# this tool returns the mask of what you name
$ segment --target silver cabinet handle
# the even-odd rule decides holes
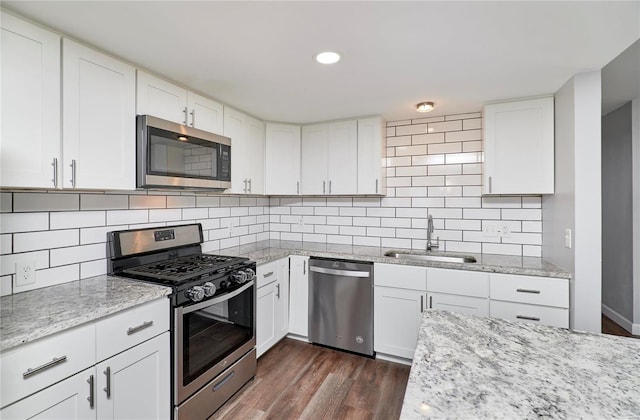
[[[326,181],[323,181],[323,194],[326,194]]]
[[[308,261],[304,260],[303,263],[303,275],[306,275],[306,262]]]
[[[521,315],[517,315],[516,318],[518,319],[527,320],[536,321],[540,321],[540,318],[536,317],[533,317]]]
[[[58,160],[57,158],[53,158],[53,160],[51,164],[53,167],[53,177],[51,181],[53,182],[54,188],[57,188],[58,184]]]
[[[265,273],[263,274],[263,278],[266,278],[271,276],[275,273],[272,271],[271,272]]]
[[[192,109],[190,113],[191,117],[192,117],[191,124],[192,127],[195,127],[195,109]]]
[[[51,361],[44,364],[35,368],[28,368],[26,372],[23,373],[23,378],[27,378],[31,376],[41,372],[66,361],[68,356],[64,355],[58,358],[54,357]]]
[[[492,178],[490,175],[488,179],[489,183],[489,193],[493,192],[492,191]]]
[[[420,312],[423,313],[424,311],[424,295],[421,295],[420,298],[421,298],[420,301],[421,301],[420,306],[421,307]]]
[[[298,180],[297,185],[297,194],[300,194],[300,183]]]
[[[329,194],[333,193],[332,192],[332,182],[330,179],[329,184]]]
[[[89,402],[90,408],[94,408],[94,375],[90,375],[89,379],[87,381],[89,384],[90,389],[89,390],[89,396],[87,399]]]
[[[71,180],[70,180],[72,187],[75,187],[76,183],[76,160],[74,159],[73,158],[70,165],[71,169]]]
[[[432,303],[433,297],[431,296],[429,296],[429,309],[432,309],[433,307]]]
[[[252,179],[248,179],[248,193],[251,193],[252,187]]]
[[[524,293],[537,294],[539,294],[542,293],[538,290],[526,289],[519,289],[521,288],[517,289],[517,292]]]
[[[244,186],[244,193],[247,193],[247,179],[245,179],[243,180]]]
[[[377,178],[375,181],[375,192],[378,193],[379,185],[379,181]]]
[[[147,328],[151,327],[154,323],[154,321],[145,321],[140,325],[133,327],[128,328],[127,333],[127,335],[131,335],[140,331]]]
[[[184,118],[183,125],[187,125],[188,121],[188,107],[184,107],[183,111],[184,115]]]
[[[110,367],[107,367],[105,371],[103,372],[106,376],[106,386],[103,390],[105,391],[107,399],[111,398],[110,397],[111,391],[111,372]]]
[[[276,296],[279,300],[280,298],[280,286],[279,282],[276,286],[277,292],[276,291]]]
[[[221,387],[225,385],[225,383],[229,381],[235,374],[235,371],[231,371],[228,375],[215,385],[214,384],[213,390],[214,392],[218,391]]]
[[[366,271],[360,271],[340,270],[320,267],[310,266],[310,271],[319,273],[339,276],[350,277],[363,277],[365,278],[370,276],[370,272]]]

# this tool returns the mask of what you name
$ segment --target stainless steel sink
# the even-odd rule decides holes
[[[418,251],[402,251],[393,250],[385,252],[384,256],[395,258],[402,260],[427,261],[439,262],[460,263],[476,263],[477,261],[475,257],[462,255],[452,255],[430,254]]]

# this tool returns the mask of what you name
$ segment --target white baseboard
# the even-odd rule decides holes
[[[308,337],[306,337],[290,333],[285,337],[292,339],[304,342],[309,343]]]
[[[392,362],[410,366],[412,365],[412,360],[390,355],[385,354],[381,353],[376,353],[376,359],[378,359]]]
[[[602,313],[630,333],[635,334],[640,334],[640,324],[633,324],[631,320],[629,320],[617,312],[606,305],[602,303]]]

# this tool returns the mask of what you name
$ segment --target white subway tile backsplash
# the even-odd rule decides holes
[[[401,167],[395,168],[395,173],[393,176],[403,177],[410,176],[423,176],[427,175],[427,166],[412,166],[408,167]],[[386,182],[388,183],[391,177],[389,175]]]
[[[99,243],[104,244],[107,240],[107,233],[113,231],[125,230],[128,229],[128,225],[121,225],[119,226],[98,227],[86,228],[80,229],[80,244],[83,245],[95,243]]]
[[[314,208],[312,207],[295,207],[291,208],[291,214],[296,215],[313,215],[314,213]],[[335,215],[337,215],[337,210],[335,210]],[[326,208],[329,209],[336,209],[334,208]],[[322,208],[317,208],[320,209]]]
[[[326,243],[326,241],[327,235],[323,234],[307,233],[303,233],[302,236],[302,241],[309,242],[317,242]]]
[[[99,226],[105,226],[106,216],[105,211],[82,211],[80,212],[53,212],[50,216],[50,229],[58,229],[79,228]]]
[[[422,197],[426,196],[427,192],[427,187],[398,187],[395,192],[397,197]]]
[[[412,184],[414,187],[445,186],[445,176],[417,176],[417,177],[411,177]],[[420,195],[425,195],[421,193]]]
[[[446,164],[467,163],[482,163],[482,153],[478,152],[472,152],[470,153],[463,153],[449,154],[445,155],[445,160]]]
[[[462,165],[458,164],[451,165],[432,165],[428,167],[428,172],[430,176],[439,175],[458,175],[462,174]]]
[[[326,205],[329,206],[344,207],[348,207],[353,205],[353,198],[349,197],[327,197],[326,200]]]
[[[427,154],[427,145],[414,145],[412,146],[403,146],[395,147],[395,156],[421,155]],[[430,148],[435,145],[429,145],[429,149]]]
[[[64,266],[40,270],[36,270],[36,282],[25,286],[13,288],[13,293],[17,293],[58,284],[78,280],[80,279],[80,268],[78,264]]]
[[[128,209],[129,201],[129,196],[123,194],[119,195],[109,194],[80,194],[80,210],[113,210]]]
[[[12,235],[10,234],[4,234],[0,235],[0,255],[4,255],[13,253],[12,252]]]
[[[335,244],[339,244],[352,245],[353,241],[353,237],[351,236],[335,235],[327,235],[326,238],[326,242],[328,243]]]
[[[321,197],[304,197],[302,202],[303,206],[327,206],[327,198]],[[339,205],[335,201],[330,205],[334,206]],[[270,211],[271,213],[271,209],[270,207]]]
[[[149,195],[131,195],[129,198],[129,209],[150,209],[167,208],[167,196]]]
[[[502,209],[502,219],[507,220],[542,220],[542,213],[541,209]]]
[[[455,143],[446,143],[428,144],[428,151],[429,155],[436,154],[458,153],[462,152],[462,143],[459,142]]]
[[[388,178],[387,181],[387,186],[390,187],[402,187],[411,186],[412,181],[412,177],[396,177],[394,178]]]
[[[387,122],[387,126],[389,127],[394,126],[409,125],[412,123],[411,120],[402,120],[400,121],[395,121]]]
[[[230,207],[239,206],[240,204],[240,197],[226,196],[221,196],[220,199],[220,206]],[[189,206],[192,207],[194,206]]]
[[[52,211],[75,211],[79,210],[79,194],[50,193],[13,193],[13,212],[29,212]]]
[[[380,203],[382,208],[383,207],[411,207],[411,198],[403,198],[383,197]]]
[[[314,228],[314,233],[336,235],[340,233],[340,228],[351,228],[348,226],[343,226],[321,225],[315,225]]]
[[[446,219],[445,222],[445,229],[458,230],[480,231],[482,229],[482,225],[481,220],[454,219]]]
[[[432,165],[440,165],[445,164],[445,154],[440,154],[438,155],[433,155],[415,156],[411,157],[411,166]]]
[[[522,197],[522,207],[525,208],[537,208],[537,209],[541,208],[541,197],[528,197],[524,196],[526,197]]]
[[[247,216],[249,213],[248,207],[231,207],[230,212],[231,216]],[[183,215],[187,210],[185,210],[187,209],[183,210]],[[192,209],[190,209],[187,211],[192,211]]]
[[[408,135],[409,136],[405,136],[391,137],[387,138],[387,147],[392,149],[396,146],[407,146],[412,144],[412,136]]]
[[[381,238],[377,237],[355,236],[353,238],[353,245],[365,246],[369,246],[380,247],[381,245]]]
[[[49,253],[48,249],[43,251],[27,252],[23,253],[4,255],[0,256],[0,276],[15,274],[15,264],[23,262],[35,262],[37,270],[49,267]]]
[[[241,216],[240,218],[239,225],[242,226],[246,226],[255,225],[257,222],[257,217],[255,216]]]
[[[71,229],[69,230],[45,231],[40,232],[20,233],[13,235],[13,252],[18,253],[30,251],[40,250],[79,245],[79,229]]]
[[[111,210],[107,212],[107,225],[135,224],[145,223],[149,222],[149,210]]]
[[[386,135],[387,137],[391,137],[395,136],[395,127],[388,127],[386,130]]]
[[[6,233],[25,232],[47,230],[49,227],[49,213],[27,213],[23,214],[13,213],[2,213],[0,216],[0,233]]]
[[[507,244],[482,243],[482,252],[488,254],[511,255],[522,255],[522,245]]]
[[[353,220],[353,225],[356,226],[366,226],[379,227],[380,225],[380,218],[372,217],[354,217]]]
[[[527,245],[542,245],[542,235],[538,233],[523,233],[513,232],[507,237],[502,237],[502,243],[526,244]]]
[[[367,212],[368,208],[366,207],[342,207],[339,212],[340,216],[346,216],[363,217],[367,215]]]
[[[166,208],[184,208],[195,207],[195,196],[166,196]]]
[[[482,118],[476,118],[472,119],[464,119],[463,122],[463,130],[468,130],[481,129],[482,127]]]
[[[496,236],[495,237],[487,236],[481,231],[463,231],[463,240],[466,242],[500,243],[500,238]]]
[[[395,231],[396,232],[395,236],[398,238],[423,239],[426,239],[427,234],[425,229],[416,229],[396,228]]]
[[[52,267],[95,260],[104,259],[105,255],[105,244],[92,244],[90,245],[86,245],[64,248],[52,249],[50,252],[50,266]]]
[[[419,134],[428,133],[428,124],[424,124],[408,125],[396,127],[396,134],[401,136]],[[446,131],[444,130],[433,130],[436,131]],[[436,124],[438,123],[433,123]]]
[[[208,217],[211,218],[216,218],[229,217],[231,213],[230,208],[226,207],[222,207],[218,208],[209,208],[208,211]]]
[[[380,226],[383,227],[406,228],[411,228],[411,219],[407,218],[402,218],[386,217],[380,219]]]
[[[375,208],[371,207],[366,209],[366,216],[371,217],[395,217],[395,213],[396,209],[394,208],[389,208],[385,207]]]
[[[522,232],[538,233],[542,233],[542,222],[538,221],[522,221]]]
[[[364,224],[363,226],[340,226],[339,229],[339,234],[341,235],[362,236],[366,236],[367,232],[367,229]],[[379,226],[379,224],[377,225],[373,225],[375,226]]]
[[[453,131],[462,130],[462,121],[458,120],[454,121],[430,123],[429,122],[427,131],[428,133],[445,132]]]
[[[389,237],[395,237],[395,228],[387,228],[371,227],[367,227],[367,236]]]
[[[108,260],[104,259],[97,260],[80,263],[80,277],[81,279],[95,276],[107,274],[107,261]]]
[[[462,167],[462,173],[465,174],[473,174],[482,175],[482,164],[480,163],[470,163],[468,164],[463,164]]]
[[[387,160],[387,166],[392,167],[407,166],[411,166],[412,162],[412,159],[415,159],[416,157],[407,156],[404,156],[400,157],[388,157]]]
[[[12,193],[4,192],[0,192],[0,213],[8,213],[12,212],[12,206],[13,208],[12,200],[13,202],[13,197]]]
[[[352,224],[352,217],[334,216],[328,216],[326,220],[326,223],[330,225],[347,226],[351,226]]]
[[[449,132],[445,133],[445,142],[452,142],[463,141],[461,142],[470,141],[477,141],[482,139],[482,130],[470,130],[466,131],[459,131]]]
[[[426,208],[396,208],[396,217],[401,218],[408,218],[423,217],[426,219],[428,213]]]
[[[182,210],[178,208],[173,209],[153,209],[149,210],[149,222],[163,222],[178,221],[182,220]]]
[[[482,186],[463,186],[463,196],[481,196],[482,192]]]
[[[536,257],[541,258],[542,256],[542,246],[523,245],[522,250],[523,254],[522,255],[526,257]]]
[[[469,141],[461,143],[463,147],[462,151],[465,152],[480,152],[483,150],[483,146],[481,141]]]
[[[12,294],[12,277],[13,276],[10,275],[6,276],[1,276],[0,279],[0,296],[6,296]]]
[[[445,117],[443,116],[436,116],[434,117],[428,117],[416,119],[412,119],[411,123],[415,125],[416,124],[420,124],[432,122],[438,122],[445,121]]]
[[[498,196],[494,197],[482,197],[482,206],[485,208],[521,208],[522,201],[521,197],[513,197],[509,196],[501,197]]]
[[[482,186],[482,179],[481,175],[447,175],[446,178],[445,185],[450,186],[466,186],[475,185]]]
[[[381,199],[377,198],[357,197],[353,197],[353,206],[356,207],[379,207],[380,205],[380,200]]]
[[[451,241],[446,241],[446,251],[450,252],[471,253],[482,253],[482,243],[469,242]]]
[[[457,208],[429,208],[429,213],[433,218],[442,219],[458,219],[462,218],[463,209]]]
[[[480,197],[445,197],[445,205],[449,208],[453,207],[462,208],[481,208],[481,201]]]
[[[392,238],[383,237],[381,240],[381,247],[396,248],[411,249],[412,243],[412,239],[396,238]]]
[[[431,198],[412,198],[412,207],[416,208],[419,207],[426,207],[430,208],[435,207],[445,207],[445,198],[441,197],[435,197]]]
[[[220,245],[221,249],[232,247],[240,246],[240,242],[238,237],[233,237],[231,238],[221,239],[220,241]]]
[[[501,215],[500,209],[468,209],[464,208],[463,211],[463,219],[480,219],[499,220]]]
[[[467,113],[451,115],[447,115],[446,118],[447,121],[453,120],[457,120],[473,118],[481,118],[482,116],[483,115],[479,112],[475,112],[477,113]]]
[[[449,186],[445,187],[437,186],[432,187],[428,187],[428,197],[456,197],[462,196],[462,186]]]
[[[445,139],[445,133],[434,133],[430,134],[417,134],[411,136],[411,144],[416,145],[428,144],[437,143],[444,143]]]

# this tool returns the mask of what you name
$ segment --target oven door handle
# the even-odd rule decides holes
[[[240,288],[229,293],[222,295],[219,297],[202,302],[182,309],[182,314],[187,314],[201,309],[213,305],[223,302],[237,296],[245,291],[254,285],[254,280],[248,282]]]

